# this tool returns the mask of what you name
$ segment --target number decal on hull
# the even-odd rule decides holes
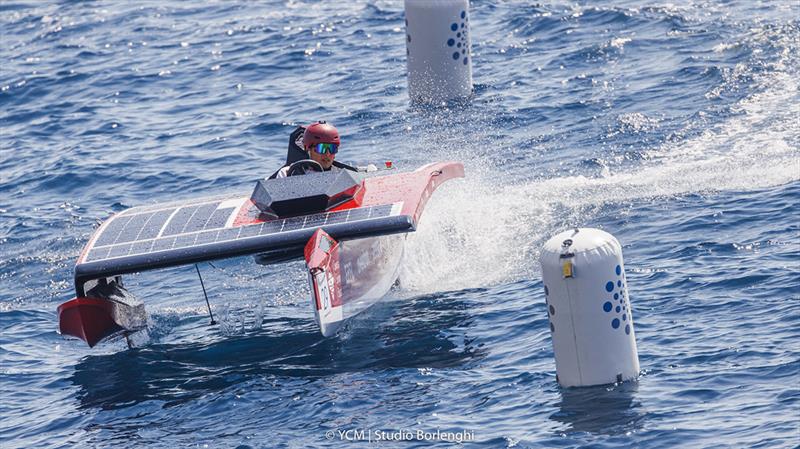
[[[318,290],[319,298],[322,311],[330,311],[331,307],[330,288],[326,273],[323,271],[316,274],[316,283]]]

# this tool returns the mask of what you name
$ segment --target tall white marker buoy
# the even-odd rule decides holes
[[[465,99],[472,95],[472,72],[471,45],[469,27],[469,4],[467,0],[405,0],[407,59],[409,96],[414,103],[438,104],[452,100]]]
[[[545,243],[540,260],[556,364],[557,380],[564,387],[608,384],[636,378],[639,371],[639,362],[621,247],[615,237],[603,231],[589,228],[581,228],[559,233]]]

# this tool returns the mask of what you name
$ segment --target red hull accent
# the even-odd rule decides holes
[[[464,166],[459,162],[440,162],[426,165],[412,172],[401,173],[396,175],[368,178],[365,182],[366,191],[362,206],[385,204],[391,204],[399,201],[403,202],[402,214],[412,216],[415,224],[418,224],[424,208],[431,195],[441,184],[450,179],[464,177]]]
[[[319,272],[324,272],[332,282],[330,282],[325,296],[320,294],[319,288],[316,284],[316,279],[312,280],[314,290],[312,293],[315,299],[317,310],[321,310],[326,306],[320,298],[324,296],[329,302],[326,307],[337,307],[342,305],[342,297],[339,268],[339,243],[331,237],[323,229],[317,229],[306,245],[304,250],[304,254],[307,266],[312,276]]]
[[[459,162],[440,162],[426,165],[412,172],[405,172],[384,176],[378,176],[365,179],[362,183],[363,187],[356,193],[354,199],[332,208],[329,212],[386,204],[403,203],[402,214],[412,216],[415,225],[418,223],[427,202],[432,194],[441,184],[450,179],[464,177],[464,166]],[[247,199],[239,210],[231,227],[238,227],[260,223],[270,220],[264,218],[252,200]]]
[[[61,334],[77,337],[84,341],[91,347],[95,346],[98,342],[123,329],[112,318],[114,305],[112,301],[92,298],[79,297],[62,304],[57,309],[59,316],[59,327]]]

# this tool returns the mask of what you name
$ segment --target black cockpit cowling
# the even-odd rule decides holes
[[[355,199],[358,203],[363,195],[362,177],[359,173],[348,170],[334,170],[336,171],[317,172],[296,176],[258,181],[250,198],[262,213],[272,216],[283,217],[303,215],[322,212],[329,210],[350,200]]]

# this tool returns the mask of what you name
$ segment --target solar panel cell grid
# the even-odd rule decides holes
[[[316,214],[308,216],[280,219],[242,227],[201,230],[205,227],[222,227],[235,208],[217,209],[219,203],[196,206],[184,207],[176,212],[165,210],[115,218],[107,227],[88,254],[87,261],[95,261],[192,247],[205,244],[227,242],[242,239],[268,235],[368,219],[386,217],[392,215],[392,205],[387,205]],[[154,238],[168,219],[164,235],[159,238]],[[130,235],[137,230],[138,241],[130,242]],[[185,229],[192,231],[179,232]]]
[[[286,232],[294,230],[301,229],[306,221],[306,217],[295,217],[284,220],[284,224],[281,232]]]
[[[226,200],[241,199],[248,194],[240,192],[231,193],[210,197],[194,199],[172,202],[162,203],[144,206],[138,206],[121,212],[120,215],[126,215],[131,216],[147,212],[151,212],[165,210],[173,211],[176,209],[181,207],[194,206],[202,204],[216,202],[218,204]]]
[[[128,255],[131,247],[131,243],[124,243],[126,244],[115,245],[109,250],[108,258],[113,258],[120,257]]]
[[[131,249],[131,254],[145,254],[150,252],[154,242],[153,240],[146,240],[148,241],[134,242]]]
[[[368,218],[371,208],[367,208],[363,209],[350,210],[349,216],[347,217],[347,221],[353,221]]]
[[[326,223],[326,220],[329,214],[325,213],[326,214],[318,214],[313,216],[309,216],[305,223],[305,227],[315,227],[320,226]]]
[[[220,231],[216,241],[222,241],[235,240],[238,236],[240,228],[228,228]]]
[[[197,237],[197,234],[187,234],[185,235],[180,235],[175,238],[175,243],[173,248],[181,248],[193,246]]]
[[[232,212],[233,212],[235,208],[226,208],[222,209],[218,209],[214,211],[211,217],[207,222],[204,227],[204,229],[213,229],[220,228],[224,227],[224,226]]]
[[[256,225],[252,225],[241,227],[240,230],[239,238],[244,238],[256,236],[261,234],[261,231],[263,227],[262,223]]]
[[[213,242],[217,240],[217,236],[219,232],[217,229],[212,231],[206,231],[202,232],[197,235],[197,239],[195,242],[196,245],[204,244]]]
[[[152,251],[158,251],[167,250],[173,248],[175,240],[175,237],[169,237],[165,238],[160,238],[156,240],[153,246]]]
[[[136,240],[143,240],[155,238],[163,227],[173,210],[162,210],[152,214],[150,218],[144,225]]]
[[[114,242],[116,244],[135,241],[139,235],[143,227],[153,214],[151,213],[147,213],[134,216],[133,215],[126,225],[120,232]]]
[[[266,222],[262,224],[259,230],[259,235],[266,235],[274,233],[281,232],[283,225],[283,220],[275,220],[277,221]]]
[[[198,206],[190,206],[188,207],[183,207],[178,210],[169,221],[163,233],[166,236],[179,234],[184,228],[192,216],[198,208]]]
[[[206,228],[206,224],[209,220],[216,209],[217,209],[218,203],[213,203],[211,204],[203,205],[198,208],[187,223],[185,227],[181,230],[181,233],[196,232]]]
[[[95,243],[95,246],[101,246],[113,244],[120,232],[131,219],[131,217],[121,217],[117,216],[111,219],[110,223],[105,227]]]
[[[110,249],[109,247],[100,248],[94,249],[88,253],[87,261],[102,260],[108,258],[108,254]]]

